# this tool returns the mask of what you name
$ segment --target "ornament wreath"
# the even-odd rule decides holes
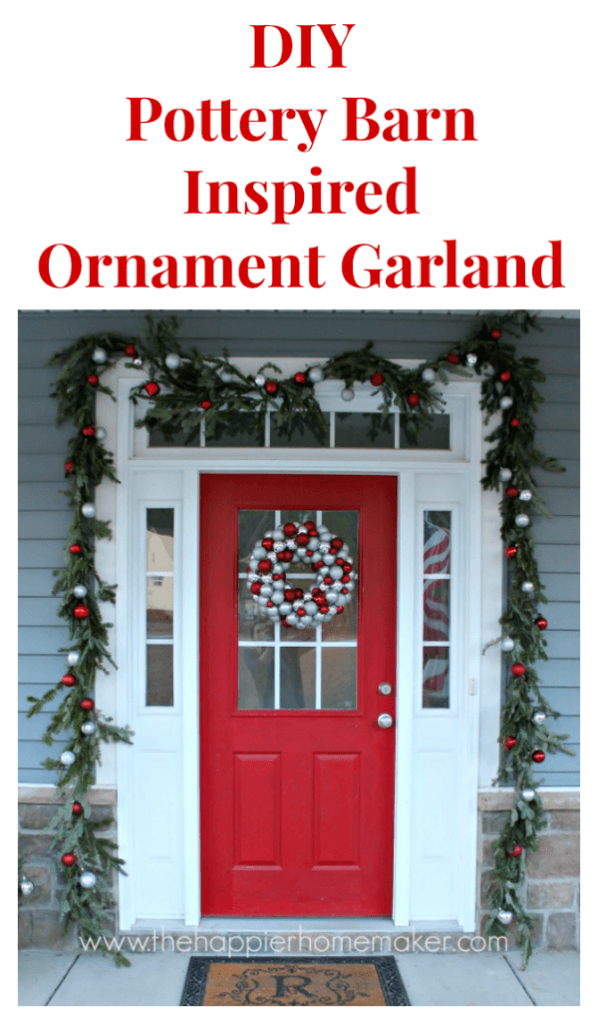
[[[207,438],[242,426],[243,432],[262,429],[267,411],[282,434],[303,433],[306,424],[324,440],[327,425],[313,386],[326,378],[344,381],[343,400],[352,401],[355,382],[369,382],[379,397],[382,420],[398,407],[408,442],[416,445],[418,435],[444,404],[435,382],[447,383],[450,375],[482,377],[481,404],[487,422],[497,412],[501,420],[486,439],[490,442],[481,486],[504,491],[500,506],[509,588],[499,641],[509,663],[500,726],[501,759],[496,782],[514,785],[513,808],[499,838],[494,842],[496,864],[489,890],[491,906],[485,933],[505,936],[510,925],[516,925],[525,965],[530,957],[533,919],[524,906],[525,851],[537,849],[537,836],[546,823],[532,768],[549,752],[566,751],[565,736],[549,732],[545,719],[559,717],[542,695],[534,662],[547,659],[543,632],[547,625],[536,606],[547,599],[539,576],[530,527],[530,513],[549,514],[535,490],[534,469],[562,472],[561,466],[536,448],[534,414],[543,398],[536,386],[545,379],[533,357],[517,356],[516,346],[504,336],[517,337],[539,327],[526,310],[485,319],[473,335],[436,358],[409,369],[376,355],[371,342],[359,351],[349,351],[284,378],[275,364],[266,362],[256,376],[246,376],[226,358],[206,356],[196,349],[182,349],[176,340],[177,318],[149,321],[144,337],[133,339],[112,333],[86,335],[50,360],[61,369],[52,395],[58,402],[58,424],[70,419],[77,431],[69,442],[65,473],[74,514],[65,550],[66,567],[58,571],[53,593],[63,597],[57,614],[68,622],[71,644],[65,649],[66,673],[41,699],[30,698],[29,716],[38,713],[63,693],[43,738],[50,746],[60,732],[71,736],[59,757],[47,757],[44,767],[56,772],[63,806],[50,826],[64,870],[64,893],[60,904],[66,927],[74,921],[83,939],[100,939],[114,920],[115,904],[111,889],[112,873],[123,869],[114,843],[96,832],[112,824],[111,817],[95,822],[87,796],[104,741],[131,741],[131,730],[116,726],[96,708],[92,695],[96,673],[112,661],[101,605],[115,602],[115,588],[99,578],[94,561],[95,542],[110,535],[110,523],[97,519],[93,491],[105,478],[116,482],[112,454],[105,443],[106,431],[94,422],[96,392],[113,393],[100,379],[104,372],[123,357],[144,370],[147,380],[132,389],[131,400],[149,402],[137,424],[189,442],[203,425]],[[116,964],[129,964],[123,953],[112,951]]]

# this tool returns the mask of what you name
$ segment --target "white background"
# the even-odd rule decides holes
[[[430,0],[426,4],[333,2],[232,2],[216,4],[115,0],[95,4],[59,0],[14,5],[7,37],[10,67],[4,94],[8,151],[8,230],[2,246],[10,308],[486,308],[579,308],[588,282],[593,196],[590,192],[592,124],[588,95],[591,24],[582,17],[589,4],[505,0],[500,4]],[[303,254],[316,243],[324,255],[326,288],[280,289],[114,289],[114,269],[104,270],[105,289],[86,289],[86,275],[71,289],[49,289],[38,276],[38,257],[47,246],[58,242],[73,245],[81,255],[138,253],[145,256],[229,253],[235,262],[249,254]],[[203,169],[205,180],[296,180],[307,183],[313,164],[323,167],[323,180],[376,180],[385,186],[402,177],[403,166],[417,166],[419,215],[396,216],[384,211],[368,218],[353,209],[345,217],[296,215],[289,226],[272,226],[270,216],[186,216],[185,169]],[[549,250],[548,239],[563,239],[563,289],[353,289],[341,279],[340,260],[347,247],[360,241],[381,245],[382,257],[442,253],[445,238],[457,238],[460,256],[521,253],[530,261]],[[129,142],[129,95],[158,98],[165,110],[181,106],[194,111],[203,99],[231,99],[235,108],[308,107],[328,109],[312,153],[298,153],[299,121],[287,122],[290,142],[203,142],[197,135],[187,142],[169,142],[160,123],[148,127],[148,142]],[[477,142],[466,142],[344,142],[344,96],[369,96],[377,103],[380,122],[385,108],[468,107],[474,111]],[[344,50],[347,69],[328,69],[329,49],[314,29],[314,69],[297,69],[295,52],[284,68],[253,70],[253,23],[277,23],[292,29],[297,22],[334,24],[355,23]]]

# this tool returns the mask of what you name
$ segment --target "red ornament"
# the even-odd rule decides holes
[[[274,607],[274,603],[270,600],[268,601],[267,602],[267,607],[272,608],[270,607]]]
[[[410,393],[407,398],[407,403],[411,406],[416,407],[420,402],[420,396],[415,393]]]
[[[318,532],[316,528],[310,528],[309,531],[309,536],[312,537],[318,537]]]
[[[330,609],[328,605],[324,603],[320,607],[320,613],[324,615],[328,613]]]
[[[82,604],[78,604],[74,607],[73,612],[74,616],[78,619],[84,619],[88,617],[89,613],[89,609],[86,605]]]
[[[350,582],[350,575],[346,572],[341,578],[341,583],[346,583]]]
[[[532,755],[532,760],[536,763],[541,764],[545,759],[545,755],[544,751],[540,750],[535,750]]]
[[[258,562],[258,571],[262,573],[267,573],[270,571],[271,565],[270,561],[266,559],[263,559]]]
[[[74,865],[76,858],[74,853],[69,852],[64,854],[61,858],[62,864],[68,867]]]
[[[347,587],[343,587],[341,591],[344,594],[348,594],[349,592],[348,588]]]
[[[510,421],[510,425],[515,428],[519,426],[521,421],[518,417],[513,417]]]
[[[258,595],[260,594],[262,584],[258,582],[255,582],[251,584],[251,588],[250,588],[252,593]]]
[[[144,389],[150,398],[152,398],[160,393],[160,389],[159,385],[155,382],[151,381],[144,385]]]
[[[289,602],[293,602],[295,599],[295,593],[294,589],[285,589],[284,593],[285,601]]]
[[[331,576],[326,576],[323,581],[325,585],[329,586],[333,584],[333,580]]]
[[[517,678],[521,677],[525,674],[526,668],[521,662],[515,662],[511,667],[511,672],[513,676]]]
[[[75,467],[75,464],[73,460],[67,460],[64,467],[65,473],[67,476],[72,472]]]
[[[341,566],[341,567],[344,566],[344,560],[342,557],[338,557],[335,562],[335,564]]]
[[[265,386],[266,391],[270,394],[275,395],[278,389],[278,382],[271,380],[267,380]]]
[[[275,580],[284,580],[285,578],[285,573],[283,572],[284,573],[279,573],[273,574],[272,579]]]
[[[501,331],[496,328],[491,330],[490,334],[492,338],[496,340],[500,339],[501,335]]]
[[[124,349],[125,355],[131,358],[136,358],[137,354],[136,348],[133,343],[126,344]]]
[[[71,554],[76,555],[81,554],[82,550],[82,549],[81,545],[77,543],[73,543],[69,548]]]
[[[83,806],[79,802],[75,801],[72,806],[72,814],[77,817],[83,813]]]
[[[510,544],[505,549],[505,553],[506,557],[510,559],[516,557],[518,550],[518,546],[514,544]]]
[[[307,533],[302,532],[297,535],[296,540],[298,547],[307,547],[309,542],[309,538]]]
[[[86,437],[94,437],[96,433],[96,429],[92,424],[82,428],[82,434]]]
[[[200,404],[202,409],[207,410],[211,408],[212,404],[211,400],[207,399],[203,400]]]
[[[344,610],[344,609],[343,605],[340,605],[340,604],[336,606],[336,613],[337,615],[342,613]]]
[[[272,551],[274,543],[273,539],[266,537],[261,542],[264,549],[268,551]]]
[[[500,380],[504,383],[506,383],[511,380],[511,374],[510,370],[506,370],[500,373]]]
[[[95,386],[99,383],[99,379],[98,375],[94,374],[92,374],[87,377],[87,381],[90,385]]]
[[[313,521],[309,520],[303,524],[305,529],[309,531],[311,533],[312,530],[316,530],[316,534],[317,534],[316,525]]]
[[[294,380],[297,384],[302,385],[306,383],[306,374],[303,372],[298,372],[294,374]]]
[[[543,616],[539,616],[535,621],[535,625],[541,630],[545,630],[548,624],[547,620]]]
[[[69,672],[62,676],[61,682],[64,686],[71,687],[76,684],[76,678],[74,674]]]
[[[379,386],[383,384],[385,379],[384,375],[379,371],[375,371],[370,378],[370,383],[374,386]]]
[[[517,741],[516,738],[510,735],[507,738],[504,745],[508,751],[512,750],[516,744]]]
[[[459,355],[455,353],[450,353],[446,356],[446,360],[451,364],[455,365],[459,364],[461,360]]]
[[[283,527],[283,532],[285,536],[290,538],[295,536],[297,532],[297,527],[292,523],[286,523]]]
[[[342,538],[338,537],[334,537],[330,544],[330,548],[334,550],[338,550],[343,547],[344,542]]]
[[[297,615],[300,617],[302,617],[306,615],[307,614],[305,608],[298,608],[297,611]]]
[[[319,560],[318,562],[314,563],[314,568],[317,570],[323,568],[324,564],[323,560]]]
[[[291,563],[293,556],[293,552],[289,550],[286,550],[279,553],[278,557],[281,562],[285,563]]]
[[[299,600],[303,598],[304,596],[304,592],[302,588],[295,588],[294,591],[294,598],[295,600]]]
[[[93,710],[95,706],[93,699],[89,698],[83,698],[81,702],[81,707],[84,711],[88,711],[88,712]]]
[[[510,498],[514,498],[518,497],[520,492],[518,488],[514,486],[510,486],[506,488],[506,496]]]
[[[511,852],[510,850],[508,854],[508,855],[514,857],[519,857],[523,851],[523,849],[520,844],[516,844]]]

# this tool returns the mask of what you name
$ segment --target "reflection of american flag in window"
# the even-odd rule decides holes
[[[448,580],[424,580],[423,609],[424,642],[449,640]],[[450,530],[440,526],[431,520],[430,512],[424,512],[424,541],[423,564],[424,574],[448,574],[450,563]],[[440,647],[426,647],[424,655],[426,659],[423,669],[423,685],[426,690],[442,693],[446,689],[448,678],[448,648]]]

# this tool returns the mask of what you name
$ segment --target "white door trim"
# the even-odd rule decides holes
[[[482,445],[478,383],[460,382],[448,386],[460,399],[466,398],[463,455],[456,461],[454,454],[405,452],[400,450],[360,452],[318,449],[305,454],[282,449],[176,451],[157,454],[153,449],[140,452],[133,419],[139,415],[127,398],[132,383],[144,378],[139,371],[117,366],[105,376],[118,395],[116,405],[103,395],[98,396],[98,420],[116,441],[115,458],[120,487],[107,481],[97,491],[98,514],[114,520],[116,539],[98,544],[98,564],[104,579],[117,581],[118,602],[114,648],[120,671],[98,681],[98,700],[120,723],[131,722],[132,704],[127,689],[127,668],[131,660],[131,636],[126,624],[131,622],[131,577],[128,562],[133,543],[131,502],[136,480],[149,473],[181,474],[184,601],[181,606],[183,636],[181,673],[184,680],[182,714],[184,830],[184,922],[189,928],[200,924],[199,831],[199,655],[198,640],[199,472],[321,472],[382,473],[395,475],[399,484],[399,592],[397,670],[399,680],[413,680],[415,667],[413,580],[416,543],[416,480],[421,473],[466,479],[468,496],[462,519],[470,524],[465,592],[489,598],[481,592],[482,501],[479,474]],[[474,595],[466,612],[472,625],[470,647],[463,651],[463,666],[475,683],[471,700],[465,701],[464,732],[461,757],[468,812],[462,824],[458,889],[464,895],[457,923],[468,931],[474,927],[477,818],[477,777],[480,689],[480,600]],[[410,903],[413,705],[414,687],[398,684],[396,714],[395,842],[393,920],[396,927],[407,927],[413,919]],[[130,874],[134,873],[132,825],[134,814],[134,749],[119,743],[115,762],[108,757],[98,772],[98,784],[114,784],[118,776],[119,847],[130,875],[120,880],[120,928],[131,928],[139,916],[134,905]],[[114,617],[114,608],[107,606],[108,622]],[[492,627],[496,630],[496,600]]]

